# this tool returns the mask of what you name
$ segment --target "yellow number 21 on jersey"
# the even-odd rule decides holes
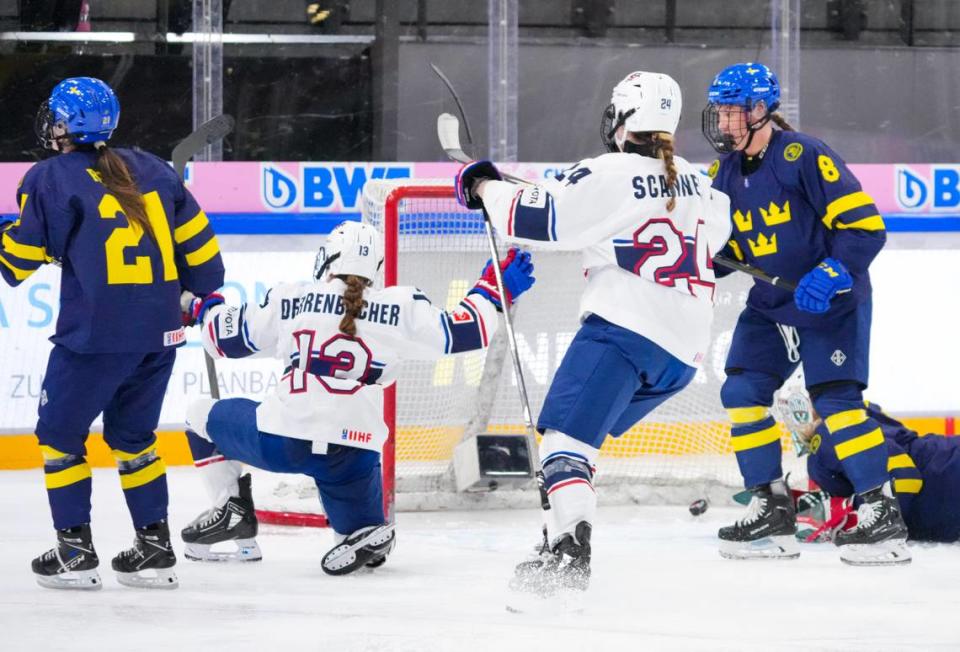
[[[149,255],[136,256],[134,262],[126,263],[124,257],[124,249],[137,246],[145,233],[138,223],[128,220],[129,225],[115,228],[105,242],[107,277],[108,284],[149,284],[153,282],[153,273]],[[151,191],[143,196],[147,215],[160,251],[164,270],[164,281],[172,281],[178,278],[171,235],[163,206],[157,191]],[[103,196],[99,204],[99,216],[104,219],[114,219],[124,211],[115,196],[108,193]]]

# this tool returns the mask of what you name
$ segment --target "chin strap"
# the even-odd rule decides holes
[[[752,142],[754,135],[770,121],[771,117],[771,113],[767,111],[763,118],[756,122],[748,125],[748,138],[743,148],[744,153],[749,148]]]

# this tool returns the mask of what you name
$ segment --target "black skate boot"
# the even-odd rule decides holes
[[[857,511],[857,525],[852,529],[838,532],[835,537],[835,542],[840,548],[840,555],[843,562],[853,565],[894,565],[910,563],[912,558],[906,544],[908,532],[896,499],[890,495],[889,482],[885,485],[861,494],[861,503]]]
[[[177,561],[171,545],[168,525],[165,519],[149,526],[136,529],[136,536],[133,547],[119,553],[112,561],[112,568],[117,574],[118,581],[123,585],[140,588],[175,589],[178,585],[178,580],[172,569]]]
[[[536,559],[520,563],[516,568],[514,577],[510,583],[510,588],[514,591],[533,594],[542,598],[547,598],[561,592],[584,591],[588,588],[591,572],[590,568],[591,552],[590,542],[592,531],[592,525],[584,520],[577,524],[574,534],[565,533],[555,541],[549,550],[541,549]]]
[[[796,535],[796,518],[794,506],[785,483],[780,479],[768,485],[762,485],[751,490],[753,494],[745,515],[731,526],[723,527],[719,531],[721,557],[731,559],[797,559],[800,553]]]
[[[184,555],[187,559],[198,561],[260,561],[263,556],[255,538],[258,533],[258,524],[251,492],[251,476],[247,474],[238,479],[239,496],[230,498],[223,506],[208,510],[200,515],[181,532],[182,539],[186,544]],[[235,550],[214,551],[212,545],[228,541],[235,545]]]
[[[58,542],[56,547],[46,552],[32,561],[32,569],[39,585],[47,588],[64,589],[97,590],[103,588],[97,569],[99,561],[92,542],[90,526],[85,524],[76,527],[57,531]]]
[[[369,526],[360,529],[345,538],[324,556],[322,562],[322,568],[325,573],[332,575],[344,575],[355,571],[363,566],[374,568],[382,566],[395,544],[395,524],[390,523],[378,526]]]

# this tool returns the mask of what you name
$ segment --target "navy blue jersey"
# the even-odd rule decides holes
[[[886,242],[884,223],[871,197],[862,191],[860,183],[837,154],[819,140],[800,133],[776,130],[757,170],[746,176],[742,172],[743,152],[730,153],[712,166],[713,186],[730,196],[733,227],[732,236],[723,254],[750,263],[771,275],[797,281],[827,257],[838,259],[847,267],[854,279],[853,292],[835,297],[829,311],[823,315],[801,312],[795,307],[792,293],[755,280],[747,304],[776,322],[795,326],[826,327],[837,317],[847,313],[871,295],[868,266]]]
[[[25,176],[18,190],[19,219],[0,236],[0,273],[10,286],[19,284],[43,264],[57,258],[62,264],[60,310],[53,341],[79,353],[153,352],[184,343],[178,299],[183,288],[202,296],[222,286],[224,270],[217,240],[204,213],[168,163],[151,154],[136,150],[114,149],[123,158],[139,186],[156,241],[123,214],[120,204],[101,182],[95,168],[97,153],[83,150],[62,154],[34,165]]]
[[[949,542],[960,540],[960,437],[948,437],[932,434],[921,436],[882,412],[878,405],[869,404],[866,413],[879,423],[889,454],[888,469],[895,495],[898,499],[911,539]],[[821,426],[817,432],[820,444],[808,458],[808,472],[811,479],[830,494],[840,496],[852,496],[853,488],[843,471],[825,428]]]

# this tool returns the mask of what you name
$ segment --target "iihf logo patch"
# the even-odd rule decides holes
[[[347,441],[354,441],[362,443],[370,443],[373,437],[372,433],[348,429],[342,429],[341,439]]]
[[[830,359],[838,367],[843,365],[847,358],[847,357],[840,349],[835,350]]]

